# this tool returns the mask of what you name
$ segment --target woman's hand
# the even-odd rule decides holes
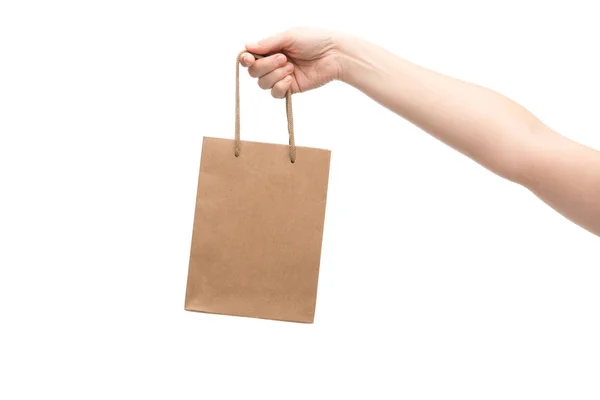
[[[333,80],[341,78],[340,52],[333,32],[324,30],[305,28],[295,28],[257,42],[245,45],[248,52],[267,56],[263,58],[257,59],[251,54],[245,53],[240,56],[240,64],[248,69],[250,76],[257,78],[259,87],[266,90],[271,90],[272,97],[283,98],[290,87],[293,93],[302,92],[319,87]]]

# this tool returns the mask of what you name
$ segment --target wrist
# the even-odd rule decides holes
[[[357,78],[368,72],[369,64],[362,59],[362,55],[366,53],[365,44],[360,39],[341,34],[332,38],[337,50],[336,59],[339,71],[337,79],[343,82],[354,86],[358,83]]]

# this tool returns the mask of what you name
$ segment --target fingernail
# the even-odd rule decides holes
[[[286,68],[287,71],[292,71],[293,69],[293,63],[292,65],[291,63],[287,65]]]
[[[276,61],[281,64],[282,62],[283,64],[286,60],[286,57],[283,55],[281,54],[277,56]]]
[[[285,81],[287,82],[291,81],[292,77],[291,79],[291,75],[290,77],[289,75],[285,77]]]

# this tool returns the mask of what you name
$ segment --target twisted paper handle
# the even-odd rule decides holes
[[[236,83],[235,106],[235,156],[239,158],[241,145],[240,132],[240,86],[239,82],[240,68],[239,69],[240,61],[240,56],[249,51],[243,50],[238,55],[236,61]],[[291,88],[286,93],[286,110],[288,126],[290,155],[290,160],[293,164],[296,160],[296,150],[294,134],[293,117],[292,109]],[[251,53],[256,58],[263,58],[264,56]]]

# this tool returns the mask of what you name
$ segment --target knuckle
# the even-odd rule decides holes
[[[253,66],[251,66],[248,70],[249,75],[254,78],[258,77],[258,74],[255,67]]]
[[[287,59],[284,54],[279,53],[269,57],[269,69],[274,70],[279,67],[287,61]]]
[[[285,87],[284,83],[281,81],[274,85],[272,90],[271,93],[274,98],[282,98],[285,93]]]
[[[259,79],[258,82],[258,86],[262,89],[269,89],[269,88],[268,84],[263,80],[265,79]]]
[[[286,72],[285,68],[279,68],[276,73],[277,80],[281,80],[282,79],[287,75],[287,70]]]

